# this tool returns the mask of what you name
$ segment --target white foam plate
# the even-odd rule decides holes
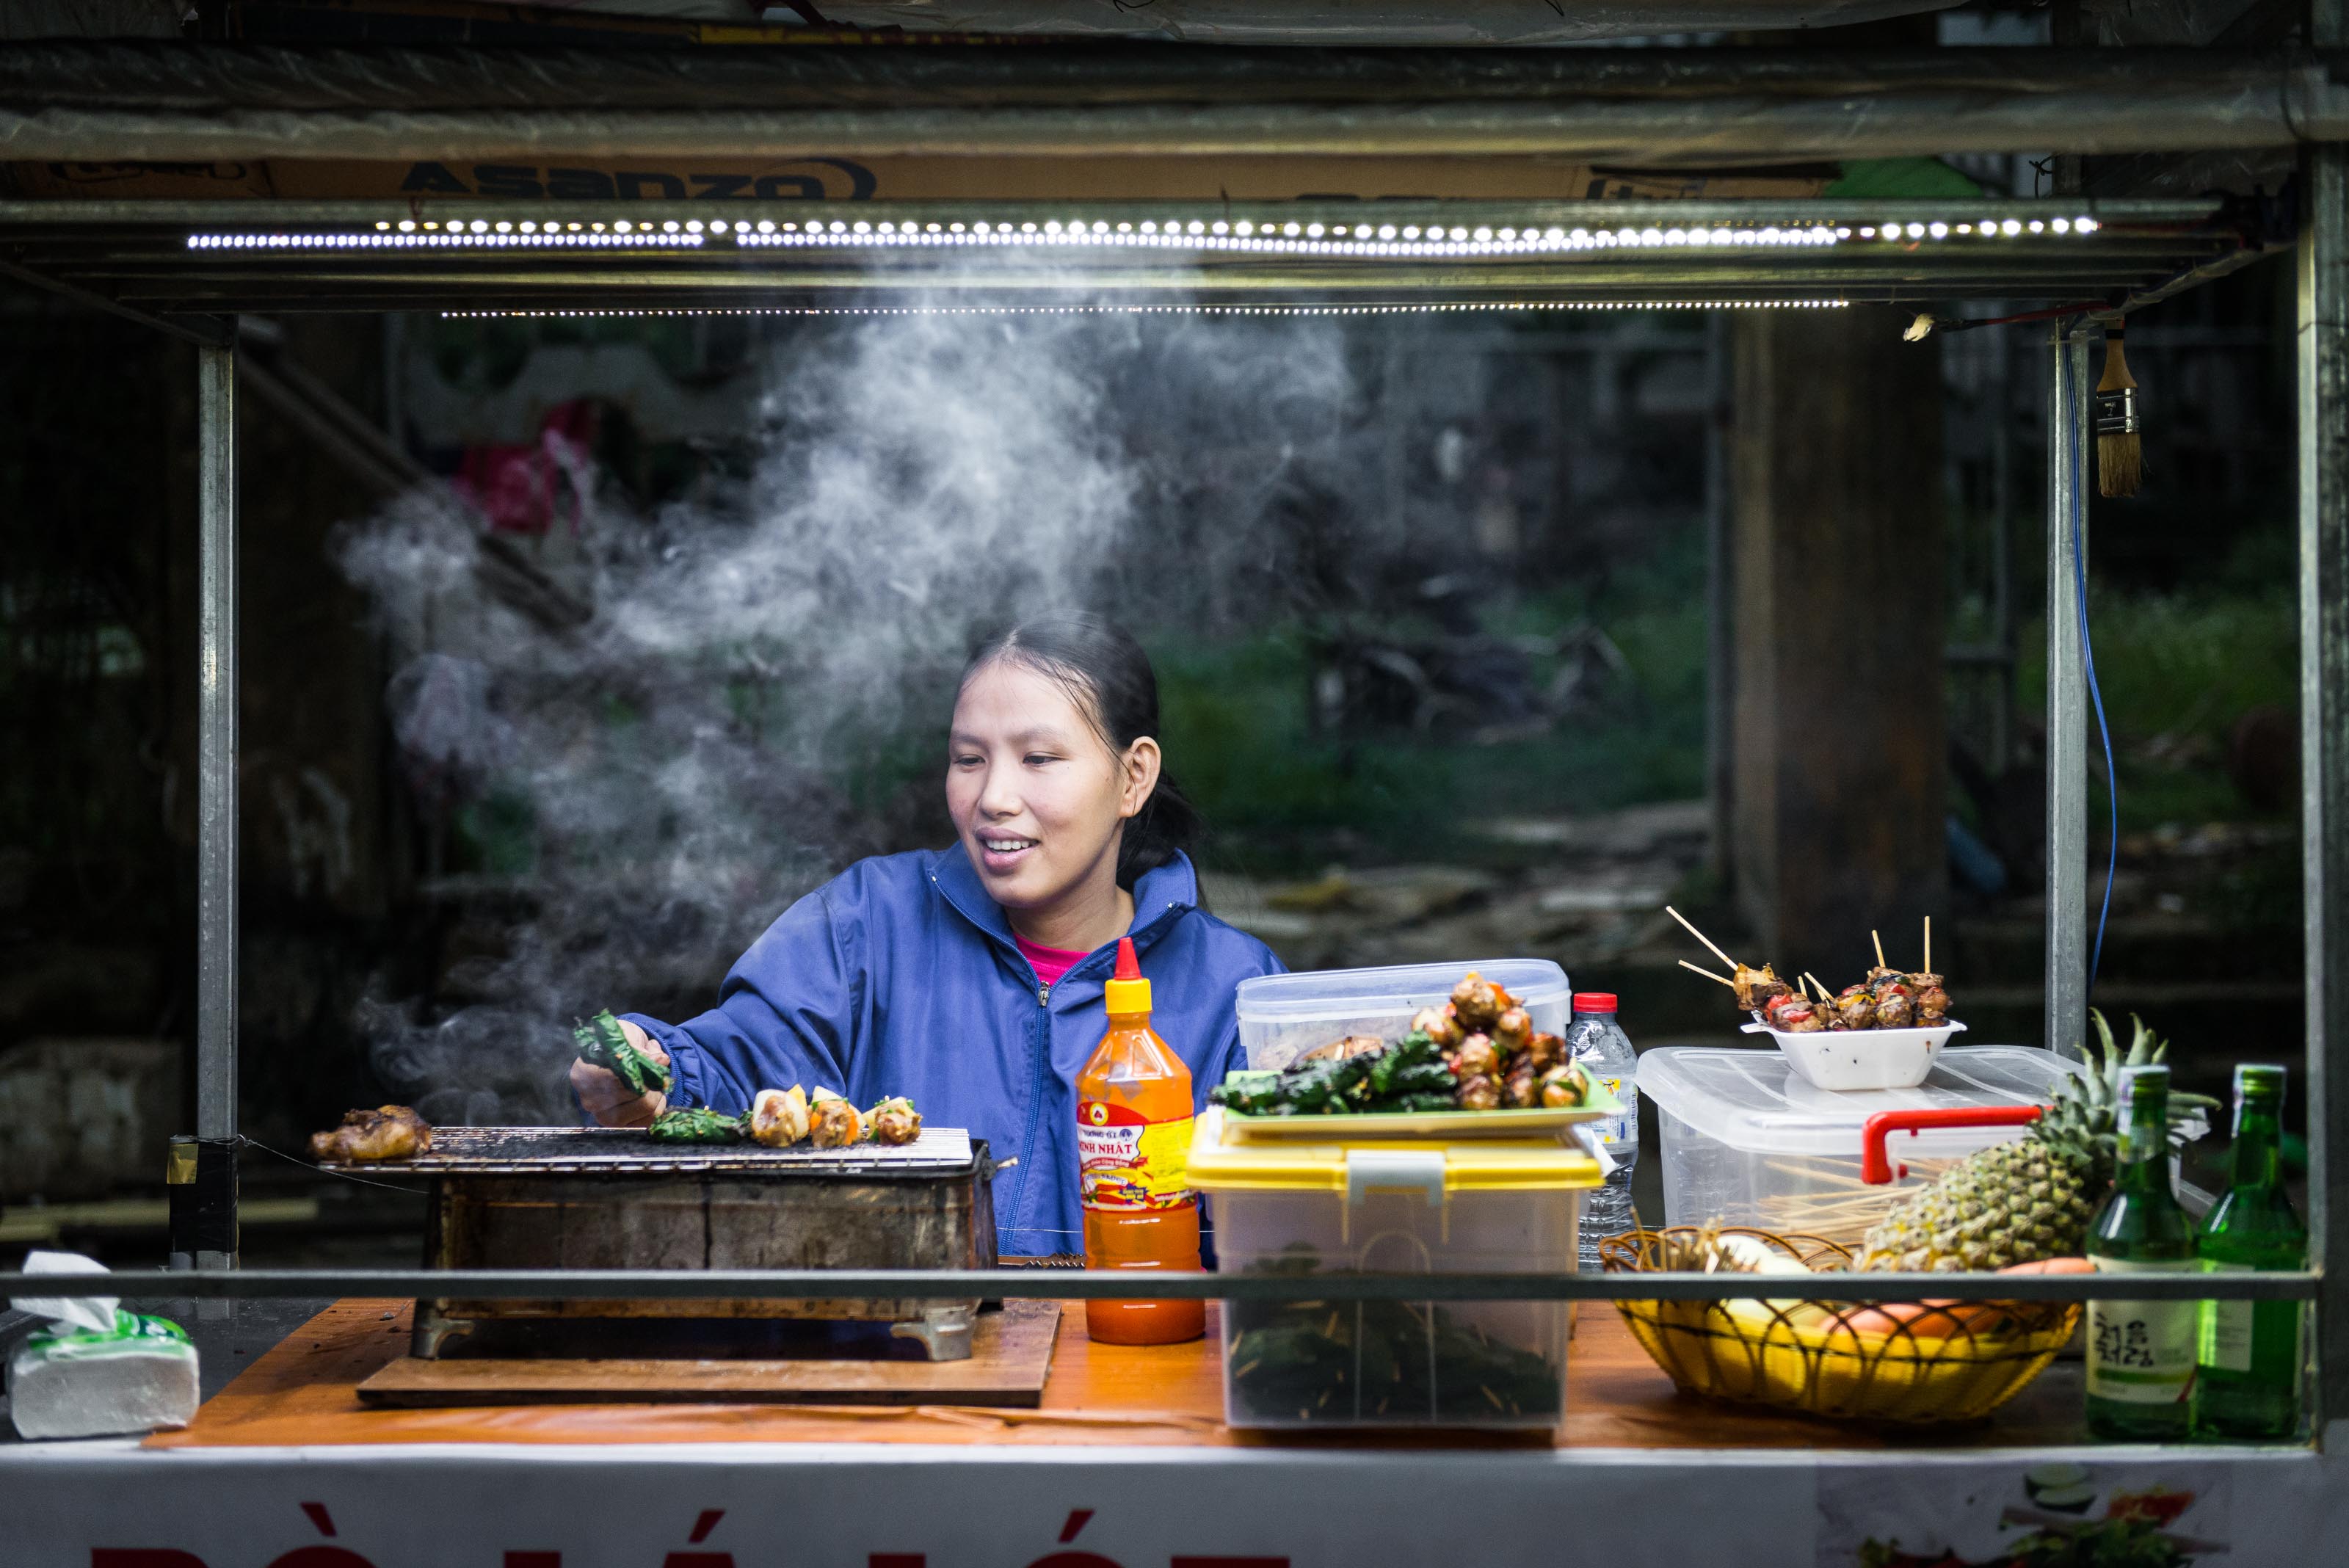
[[[1954,1033],[1965,1031],[1965,1024],[1952,1021],[1930,1027],[1790,1033],[1755,1023],[1744,1025],[1744,1033],[1770,1034],[1796,1074],[1816,1087],[1838,1093],[1911,1088],[1922,1084],[1931,1070],[1935,1056]]]

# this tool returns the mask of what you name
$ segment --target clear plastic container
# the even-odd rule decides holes
[[[1912,1088],[1856,1092],[1824,1091],[1805,1080],[1777,1050],[1660,1046],[1640,1055],[1639,1088],[1658,1106],[1666,1222],[1674,1225],[1718,1221],[1789,1234],[1802,1232],[1854,1247],[1904,1192],[1930,1183],[1952,1163],[1982,1147],[2024,1135],[2021,1127],[1951,1128],[1894,1136],[1889,1149],[1896,1166],[1907,1166],[1906,1179],[1871,1188],[1860,1179],[1862,1128],[1871,1116],[1887,1110],[2045,1105],[2058,1078],[2080,1069],[2044,1049],[1994,1045],[1943,1048],[1923,1083]]]
[[[1220,1109],[1200,1117],[1189,1167],[1195,1187],[1211,1195],[1221,1272],[1568,1272],[1575,1268],[1580,1197],[1600,1180],[1596,1160],[1569,1139],[1358,1145],[1226,1141]],[[1243,1428],[1450,1428],[1548,1429],[1562,1418],[1569,1322],[1567,1303],[1253,1303],[1225,1300],[1220,1310],[1226,1424]]]
[[[1310,971],[1253,978],[1239,982],[1236,1005],[1240,1041],[1250,1069],[1273,1070],[1286,1067],[1307,1051],[1353,1033],[1400,1039],[1418,1010],[1447,1002],[1455,984],[1473,969],[1510,992],[1529,1014],[1535,1030],[1563,1034],[1570,1016],[1570,990],[1566,973],[1557,963],[1546,960],[1495,959],[1444,963]]]

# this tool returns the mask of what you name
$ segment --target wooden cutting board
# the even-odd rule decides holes
[[[922,1405],[936,1404],[1029,1407],[1040,1406],[1061,1310],[1057,1301],[1009,1300],[1000,1311],[982,1312],[972,1324],[972,1356],[957,1361],[812,1359],[766,1360],[659,1358],[396,1359],[361,1382],[357,1392],[367,1403],[410,1407],[626,1402]]]

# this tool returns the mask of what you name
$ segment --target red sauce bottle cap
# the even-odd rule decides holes
[[[1136,953],[1131,938],[1120,938],[1114,976],[1104,984],[1104,1002],[1107,1012],[1119,1015],[1147,1014],[1152,1009],[1151,981],[1142,976]]]

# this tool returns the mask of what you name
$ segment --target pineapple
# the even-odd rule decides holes
[[[1865,1237],[1860,1266],[1866,1270],[1912,1272],[1989,1271],[2080,1252],[2087,1226],[2113,1179],[2118,1150],[2117,1092],[2122,1067],[2159,1063],[2168,1047],[2133,1014],[2133,1042],[2124,1056],[2101,1012],[2091,1011],[2104,1049],[2101,1068],[2092,1058],[2085,1082],[2067,1075],[2056,1084],[2053,1104],[2023,1137],[1979,1150],[1942,1174],[1934,1184],[1899,1202]],[[2214,1103],[2204,1096],[2172,1095],[2171,1114],[2174,1122]]]

